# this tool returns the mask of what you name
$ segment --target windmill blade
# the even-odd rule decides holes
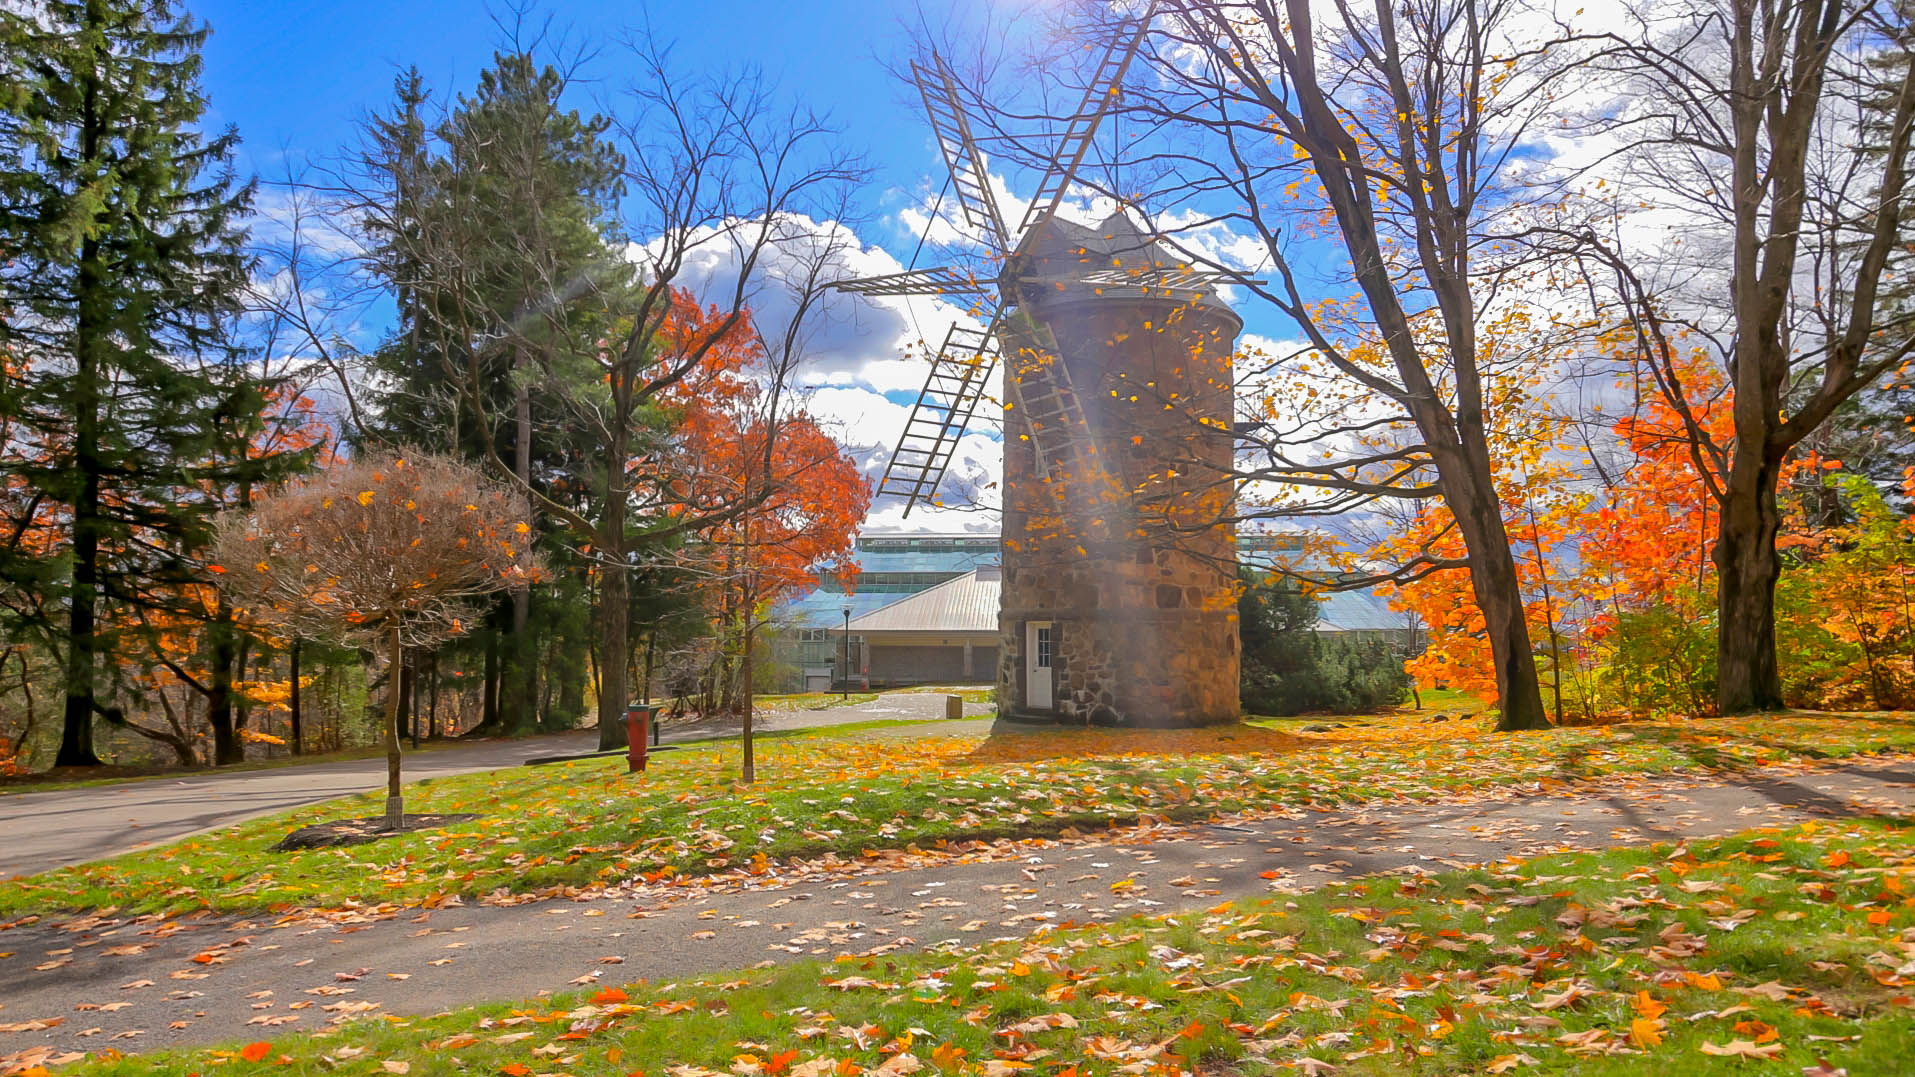
[[[1101,121],[1112,105],[1129,65],[1141,47],[1155,8],[1154,2],[1139,16],[1125,22],[1109,43],[1093,74],[1083,100],[1068,122],[1015,236],[1018,248],[1028,241],[1037,227],[1052,217],[1088,151]]]
[[[980,231],[993,252],[1001,257],[1009,251],[1006,227],[990,186],[988,173],[958,95],[956,80],[942,58],[933,53],[928,66],[912,60],[910,68],[950,173],[963,217],[970,226]]]
[[[986,390],[1000,357],[996,339],[998,317],[995,311],[982,331],[952,326],[933,361],[925,383],[908,418],[905,429],[879,481],[876,496],[896,495],[906,497],[904,516],[919,502],[930,502]]]
[[[1055,482],[1069,478],[1074,467],[1087,468],[1095,463],[1096,447],[1081,402],[1049,328],[1026,315],[1018,315],[1022,323],[1016,334],[1028,342],[1012,356],[1007,381],[1008,408],[1004,433],[1008,439],[1019,426],[1028,430],[1027,435],[1035,451],[1037,470]]]
[[[880,276],[835,282],[830,287],[839,291],[869,296],[890,296],[972,294],[986,292],[994,286],[989,282],[981,282],[974,275],[954,267],[938,267],[912,270]]]

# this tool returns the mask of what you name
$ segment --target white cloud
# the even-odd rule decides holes
[[[875,484],[904,429],[912,404],[925,379],[928,352],[938,346],[951,326],[982,327],[970,309],[938,297],[870,297],[830,291],[805,317],[798,380],[809,410],[858,460],[866,476]],[[862,278],[899,272],[906,267],[881,246],[866,243],[841,222],[794,218],[775,244],[763,251],[746,289],[747,303],[763,336],[780,340],[796,309],[792,281],[799,280],[820,257],[829,261],[828,279]],[[986,400],[961,442],[939,493],[951,506],[981,504],[982,508],[918,506],[904,519],[902,501],[890,497],[874,505],[864,527],[900,531],[993,531],[997,527],[995,486],[1002,462],[995,400]],[[737,246],[714,234],[689,261],[678,282],[705,301],[725,302],[735,284],[739,266]]]
[[[916,390],[923,382],[922,362],[908,359],[908,351],[923,340],[935,347],[954,322],[975,328],[980,324],[969,309],[938,297],[870,297],[835,291],[826,293],[805,317],[799,378],[809,385],[858,386],[881,391]],[[795,282],[800,281],[820,257],[828,262],[825,279],[853,279],[896,273],[906,268],[880,246],[865,243],[844,223],[797,217],[785,223],[786,232],[762,252],[746,289],[746,303],[765,338],[780,340],[796,309]],[[677,281],[704,301],[725,303],[734,288],[742,253],[735,244],[719,240],[697,247]]]

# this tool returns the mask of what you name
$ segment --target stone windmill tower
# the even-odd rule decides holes
[[[923,269],[838,284],[861,295],[974,295],[984,329],[950,328],[876,493],[907,498],[906,509],[931,498],[1001,364],[1004,423],[1003,519],[998,700],[1006,713],[1080,723],[1179,726],[1229,721],[1238,716],[1239,664],[1232,484],[1232,351],[1242,321],[1218,300],[1212,285],[1224,275],[1193,270],[1141,232],[1122,211],[1093,227],[1063,221],[1056,211],[1142,38],[1145,22],[1137,20],[1105,50],[1082,105],[1069,120],[1022,223],[1006,228],[949,68],[935,55],[911,68],[944,155],[961,211],[999,270],[994,280],[950,268]]]

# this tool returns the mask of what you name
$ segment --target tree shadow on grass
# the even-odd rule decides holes
[[[1735,726],[1730,723],[1751,720],[1746,716],[1740,719],[1706,718],[1679,725],[1638,723],[1622,723],[1613,727],[1643,740],[1656,742],[1682,752],[1706,766],[1722,766],[1721,753],[1699,738],[1718,737],[1739,745],[1753,746],[1808,759],[1842,758],[1874,751],[1915,750],[1915,738],[1865,745],[1853,751],[1831,751],[1786,735],[1766,737]],[[1907,712],[1856,712],[1788,711],[1766,716],[1775,720],[1807,719],[1825,723],[1847,722],[1860,727],[1887,727],[1915,735],[1915,716]]]
[[[1901,812],[1856,803],[1850,795],[1813,788],[1794,776],[1771,775],[1755,769],[1709,773],[1687,772],[1664,775],[1673,781],[1701,780],[1704,784],[1744,788],[1779,809],[1814,819],[1867,819],[1895,829],[1915,829],[1915,804]],[[1646,840],[1680,841],[1692,837],[1679,819],[1709,805],[1706,791],[1698,792],[1692,800],[1653,799],[1645,801],[1624,794],[1593,790],[1570,798],[1604,814],[1618,830],[1631,830]],[[1540,825],[1561,821],[1559,801],[1549,800],[1431,805],[1413,809],[1401,821],[1441,827],[1461,822],[1479,823],[1518,816]],[[1824,769],[1821,774],[1864,776],[1874,782],[1915,786],[1915,768],[1904,764],[1876,765],[1861,760]],[[1802,819],[1750,819],[1723,828],[1723,833],[1773,823],[1794,824]],[[1633,843],[1628,839],[1595,838],[1587,843],[1590,848]]]
[[[1727,783],[1752,791],[1776,806],[1827,818],[1870,819],[1896,829],[1915,829],[1915,806],[1902,813],[1857,805],[1852,799],[1809,787],[1794,779],[1765,776],[1754,771],[1728,777]],[[1905,768],[1875,768],[1851,766],[1834,768],[1836,772],[1866,773],[1871,777],[1898,783],[1915,783],[1915,772]]]
[[[1001,725],[962,762],[980,765],[1034,762],[1057,759],[1114,758],[1143,755],[1188,757],[1223,754],[1240,756],[1252,753],[1290,753],[1326,747],[1334,742],[1248,725],[1233,725],[1186,729],[1148,729],[1058,726],[1008,730]]]

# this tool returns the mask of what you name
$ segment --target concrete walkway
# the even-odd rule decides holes
[[[310,1031],[359,1015],[428,1013],[471,1003],[528,998],[582,984],[662,980],[776,961],[819,959],[1024,935],[1038,925],[1207,907],[1225,899],[1314,887],[1337,878],[1404,869],[1437,871],[1504,857],[1727,834],[1758,826],[1858,815],[1902,817],[1915,813],[1915,755],[1701,778],[1617,781],[1550,796],[1522,788],[1496,790],[1471,801],[1337,812],[1303,812],[1210,825],[1125,831],[1082,840],[996,843],[955,860],[926,861],[900,855],[844,866],[799,865],[751,885],[623,889],[593,900],[355,914],[282,923],[210,917],[167,920],[91,919],[63,925],[34,922],[0,927],[0,1025],[59,1024],[0,1034],[0,1056],[41,1043],[64,1050],[139,1050]]]

